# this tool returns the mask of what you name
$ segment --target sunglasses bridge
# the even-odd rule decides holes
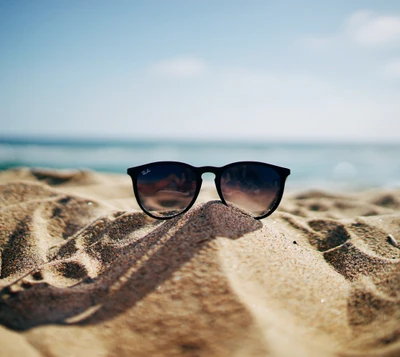
[[[213,166],[202,166],[200,167],[194,167],[195,170],[198,176],[202,177],[202,175],[207,173],[211,173],[215,175],[216,178],[220,172],[220,168]]]

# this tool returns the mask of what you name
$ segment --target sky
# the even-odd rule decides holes
[[[0,136],[145,139],[150,138],[262,141],[359,141],[400,142],[400,1],[344,0],[329,1],[207,0],[131,1],[79,0],[0,0]]]

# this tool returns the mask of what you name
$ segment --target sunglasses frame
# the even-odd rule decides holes
[[[193,206],[199,195],[203,181],[202,176],[205,173],[213,173],[215,176],[214,182],[221,202],[227,206],[235,206],[226,202],[223,196],[221,188],[221,176],[225,170],[232,166],[244,164],[260,164],[273,169],[279,174],[280,180],[280,189],[277,194],[277,198],[273,205],[267,213],[263,215],[255,217],[251,216],[256,219],[262,219],[272,214],[278,207],[282,199],[286,180],[290,173],[290,169],[262,162],[252,161],[244,161],[234,162],[221,167],[211,166],[206,166],[196,167],[186,163],[175,161],[158,161],[126,169],[127,173],[132,179],[134,193],[138,204],[143,211],[152,218],[164,220],[173,218],[187,212]],[[150,165],[154,165],[155,164],[163,164],[161,165],[176,164],[183,165],[192,170],[196,177],[196,190],[192,200],[186,208],[180,212],[172,216],[162,217],[155,216],[142,205],[138,191],[137,185],[138,175]]]

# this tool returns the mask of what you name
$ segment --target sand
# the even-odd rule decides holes
[[[204,187],[197,203],[188,213],[167,221],[152,220],[139,210],[127,175],[102,174],[94,172],[16,169],[0,172],[0,356],[227,356],[231,357],[270,356],[400,356],[400,190],[383,189],[337,194],[314,191],[287,192],[277,212],[264,220],[258,221],[220,203],[212,186]]]

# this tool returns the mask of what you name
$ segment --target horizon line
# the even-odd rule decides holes
[[[76,143],[92,145],[101,144],[108,144],[131,145],[136,143],[167,144],[188,144],[192,143],[217,145],[218,144],[229,144],[259,146],[260,145],[276,144],[295,145],[299,144],[334,145],[365,145],[369,144],[384,145],[400,145],[400,140],[395,138],[386,139],[382,138],[328,138],[279,138],[263,139],[259,137],[252,138],[246,137],[241,138],[233,137],[208,137],[210,138],[189,136],[185,137],[181,136],[173,137],[147,136],[142,136],[128,137],[123,135],[119,136],[114,135],[110,136],[98,135],[94,136],[42,134],[10,134],[8,135],[0,134],[0,144],[36,144],[40,143],[45,144],[61,144]]]

